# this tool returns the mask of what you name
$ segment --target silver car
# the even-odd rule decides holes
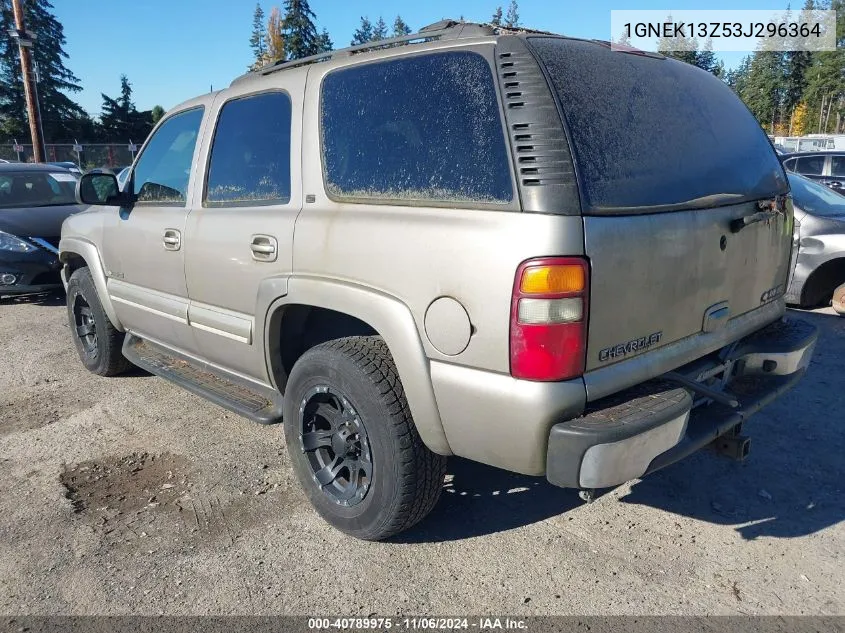
[[[845,315],[845,197],[823,185],[797,174],[788,173],[795,208],[794,254],[794,266],[786,298],[788,302],[807,308],[831,305],[841,315]]]

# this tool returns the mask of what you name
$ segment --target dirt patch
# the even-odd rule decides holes
[[[235,539],[234,535],[253,524],[258,514],[256,507],[258,491],[253,495],[216,488],[208,490],[201,484],[195,485],[194,477],[201,483],[203,475],[193,473],[190,462],[185,457],[168,453],[157,454],[133,453],[122,457],[113,457],[66,466],[60,477],[67,498],[72,502],[75,513],[91,523],[94,529],[102,534],[106,543],[112,545],[135,542],[146,547],[150,540],[187,539],[194,535],[206,538],[216,536],[231,545]]]
[[[0,403],[0,437],[16,432],[37,429],[69,417],[91,407],[91,401],[77,392],[63,387],[61,383],[53,379],[47,378],[38,381],[36,392],[30,391],[24,395],[19,394],[3,396]]]

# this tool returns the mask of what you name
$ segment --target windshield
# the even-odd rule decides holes
[[[0,174],[0,208],[38,207],[43,206],[68,205],[76,204],[75,190],[77,179],[69,172],[60,172],[33,171],[29,172],[6,173]]]
[[[845,197],[825,186],[797,174],[789,173],[788,177],[791,187],[794,204],[804,212],[819,216],[845,216]]]
[[[788,191],[783,169],[766,135],[752,115],[730,88],[715,76],[678,61],[616,52],[596,43],[562,38],[532,37],[528,40],[546,69],[566,120],[577,164],[584,214],[643,213],[715,206],[765,198]]]

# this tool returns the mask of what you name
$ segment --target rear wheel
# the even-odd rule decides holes
[[[307,351],[295,364],[286,387],[284,424],[288,450],[296,473],[311,502],[322,517],[339,530],[364,540],[381,540],[411,527],[427,515],[440,497],[447,459],[432,452],[423,443],[413,422],[395,366],[383,338],[372,336],[358,336],[329,341]]]
[[[834,290],[832,298],[832,305],[834,310],[841,316],[845,316],[845,284],[843,284]]]
[[[106,315],[98,296],[89,268],[83,267],[74,271],[69,280],[67,290],[67,304],[69,323],[73,340],[81,361],[90,372],[103,376],[113,376],[124,372],[132,365],[122,354],[122,346],[124,334],[116,329]]]

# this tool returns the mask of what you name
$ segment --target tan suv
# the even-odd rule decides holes
[[[97,206],[64,222],[60,249],[74,341],[85,367],[101,375],[115,375],[133,363],[260,423],[283,422],[292,465],[315,508],[335,527],[363,539],[382,539],[418,523],[439,499],[448,455],[461,456],[581,490],[583,497],[649,473],[717,440],[721,450],[743,458],[749,445],[739,429],[746,418],[798,381],[809,363],[817,332],[810,324],[782,320],[793,223],[787,180],[769,140],[745,107],[720,80],[689,65],[637,50],[614,51],[605,43],[446,21],[410,36],[272,66],[236,79],[229,88],[178,105],[159,123],[136,160],[123,192],[111,173],[88,173],[79,183],[79,200]]]

